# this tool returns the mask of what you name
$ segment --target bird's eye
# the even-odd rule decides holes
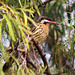
[[[44,22],[44,24],[47,24],[47,22]]]
[[[49,22],[44,22],[44,24],[47,24]]]

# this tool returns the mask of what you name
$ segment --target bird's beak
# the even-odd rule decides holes
[[[50,21],[51,25],[52,24],[60,25],[58,23],[54,21]]]

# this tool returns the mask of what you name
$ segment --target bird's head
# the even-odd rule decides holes
[[[58,23],[54,21],[53,22],[50,18],[45,16],[43,16],[39,17],[39,19],[35,22],[39,23],[49,26],[49,25],[54,24],[58,25]]]

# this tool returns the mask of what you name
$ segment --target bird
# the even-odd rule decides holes
[[[32,36],[37,43],[38,41],[38,45],[41,46],[45,41],[48,35],[49,31],[49,26],[53,24],[59,25],[58,24],[58,23],[54,21],[52,21],[49,17],[45,16],[40,16],[36,21],[36,26],[37,24],[36,28],[34,25],[29,25],[29,26],[31,29],[32,34],[33,32]],[[14,61],[14,59],[13,61],[12,59],[11,57],[8,61],[8,62],[5,63],[3,67],[3,70],[4,72],[11,66]],[[10,60],[11,64],[9,64],[9,62]],[[12,61],[11,63],[11,60],[12,60]]]
[[[37,19],[36,23],[37,27],[32,26],[31,28],[32,34],[33,32],[33,37],[36,42],[38,42],[38,45],[41,46],[45,41],[49,33],[49,26],[53,24],[59,25],[58,24],[58,23],[54,21],[52,21],[49,17],[45,16],[41,16]]]

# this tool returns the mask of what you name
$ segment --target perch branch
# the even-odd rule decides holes
[[[44,63],[45,68],[47,66],[45,73],[48,75],[52,75],[51,74],[49,70],[48,64],[44,53],[43,53],[41,48],[40,47],[34,39],[32,39],[32,40],[38,51],[38,52],[40,55]]]

